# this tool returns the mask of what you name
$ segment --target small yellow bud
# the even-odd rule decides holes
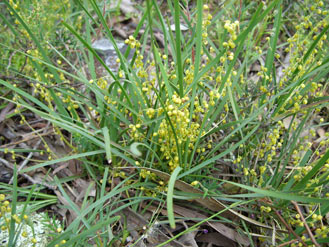
[[[193,186],[195,186],[199,184],[199,181],[194,181],[190,184]]]

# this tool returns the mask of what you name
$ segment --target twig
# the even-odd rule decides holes
[[[288,245],[289,245],[298,241],[299,240],[294,239],[292,240],[291,240],[287,242],[281,244],[276,247],[282,247]]]
[[[315,246],[320,247],[320,246],[317,242],[314,236],[305,219],[298,205],[295,201],[291,201],[292,203],[295,207],[300,216],[301,221],[303,222],[306,229],[308,233],[311,240]]]
[[[28,58],[29,57],[25,56],[24,64],[22,65],[19,71],[19,73],[20,75],[23,71],[27,63]]]
[[[301,244],[302,242],[303,246],[307,246],[305,247],[309,246],[302,240],[300,236],[296,234],[293,230],[287,223],[281,215],[276,209],[275,211],[274,211],[284,225],[285,225],[289,232],[293,234],[300,242]]]
[[[8,60],[9,60],[8,64],[6,69],[9,70],[10,66],[11,68],[12,59],[16,53],[16,51],[14,51],[10,56]]]
[[[17,173],[18,172],[25,167],[28,162],[33,155],[33,152],[30,152],[29,154],[19,166],[17,169]],[[34,150],[36,150],[39,146],[41,142],[41,138],[36,144],[33,149]],[[9,184],[12,184],[13,180],[14,177],[12,177],[9,182]]]
[[[40,137],[49,135],[54,133],[54,130],[51,130],[46,133],[42,133],[28,138],[23,139],[19,141],[17,141],[13,143],[3,144],[5,145],[0,146],[0,148],[4,148],[16,145],[22,143],[26,142],[27,141],[32,140],[36,138],[40,138]],[[36,130],[38,131],[35,131],[35,133],[40,132],[40,130]]]
[[[28,84],[31,84],[29,83],[34,82],[25,78],[17,77],[14,76],[0,75],[0,79],[7,81],[9,80],[13,80],[18,81],[16,80],[20,81],[25,82]]]
[[[44,182],[38,181],[37,181],[30,176],[26,174],[22,173],[24,174],[20,174],[23,176],[32,183],[35,184],[39,184],[44,186],[52,190],[55,190],[56,188],[56,186],[50,185]],[[0,162],[1,162],[7,167],[13,170],[14,170],[14,166],[7,161],[1,158],[0,157]]]
[[[22,173],[24,174],[20,174],[23,176],[33,184],[39,184],[44,186],[48,188],[49,189],[54,190],[58,187],[56,186],[47,184],[47,183],[40,181],[35,180],[31,177],[29,175]]]

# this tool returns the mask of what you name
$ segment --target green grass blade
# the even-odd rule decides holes
[[[17,194],[18,190],[17,179],[17,167],[15,163],[13,173],[13,190],[11,206],[11,214],[9,228],[9,233],[8,246],[15,246],[16,244],[14,240],[15,240],[17,232],[16,223],[13,217],[16,213],[17,201]]]
[[[261,189],[242,184],[224,180],[221,181],[225,181],[225,182],[239,187],[256,193],[261,194],[266,197],[271,197],[279,199],[287,200],[288,201],[293,201],[307,203],[318,203],[325,204],[329,203],[329,199],[317,198],[312,197],[300,196],[298,194],[281,192],[282,191],[272,191],[264,189]]]
[[[183,97],[184,93],[183,74],[182,58],[181,51],[181,37],[180,18],[180,5],[179,0],[174,0],[174,10],[175,30],[176,50],[176,66],[178,77],[179,93],[180,97]]]
[[[69,161],[69,160],[82,158],[99,154],[104,154],[105,152],[105,150],[95,150],[97,151],[92,151],[78,154],[70,156],[66,156],[62,158],[54,160],[48,161],[35,165],[29,167],[21,170],[20,173],[24,173],[32,171],[36,169],[54,164],[61,162]]]
[[[271,73],[274,63],[274,58],[277,47],[278,37],[279,37],[282,17],[282,7],[279,3],[278,5],[277,14],[276,13],[275,18],[274,25],[272,31],[275,34],[271,36],[270,42],[270,46],[268,50],[265,63],[265,67],[267,68],[267,72],[268,74]]]
[[[102,130],[104,138],[104,143],[105,141],[104,146],[105,144],[106,157],[109,164],[110,164],[112,159],[111,150],[111,142],[109,133],[109,129],[107,127],[103,127]]]
[[[175,222],[173,204],[174,188],[175,182],[179,173],[179,172],[183,169],[179,166],[175,168],[175,169],[171,175],[168,183],[167,202],[167,208],[169,224],[173,230],[176,226]]]

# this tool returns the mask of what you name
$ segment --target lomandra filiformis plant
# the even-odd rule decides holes
[[[96,182],[102,199],[106,186],[115,186],[115,181],[125,181],[119,184],[140,193],[136,203],[143,195],[161,201],[166,196],[170,224],[173,222],[172,204],[175,180],[179,180],[192,190],[197,189],[205,197],[210,196],[239,204],[237,198],[241,201],[241,225],[237,226],[256,243],[287,244],[294,246],[325,243],[328,239],[325,216],[328,212],[329,153],[328,148],[328,38],[329,21],[327,1],[305,1],[297,3],[275,0],[259,4],[255,1],[227,1],[220,8],[212,2],[168,1],[166,7],[173,15],[164,17],[157,2],[149,0],[144,3],[137,29],[123,41],[127,47],[123,55],[118,46],[109,23],[105,4],[102,9],[97,1],[70,3],[78,14],[78,28],[73,25],[69,16],[60,24],[70,32],[69,36],[79,53],[66,56],[64,50],[57,49],[51,42],[44,45],[12,2],[5,2],[12,19],[8,24],[13,31],[19,23],[34,43],[33,48],[19,53],[26,55],[28,63],[36,73],[19,74],[33,81],[28,85],[16,81],[0,80],[1,85],[11,91],[11,96],[1,98],[16,103],[16,113],[22,123],[29,123],[22,111],[31,111],[50,121],[60,140],[72,149],[72,153],[66,159],[80,158],[86,173]],[[109,39],[117,53],[116,62],[119,69],[113,72],[91,45],[97,35]],[[50,161],[31,165],[20,172],[26,172],[53,164],[64,159],[56,159],[45,141],[44,147]],[[75,221],[70,231],[79,229],[79,221]],[[100,210],[97,203],[91,210]],[[113,196],[121,190],[116,187]],[[54,52],[49,57],[48,48]],[[91,225],[84,223],[89,231]],[[162,39],[159,43],[159,29]],[[299,13],[293,16],[293,10]]]

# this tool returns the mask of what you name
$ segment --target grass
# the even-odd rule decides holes
[[[64,230],[49,237],[49,246],[113,246],[129,244],[136,245],[154,233],[158,223],[167,224],[173,229],[178,225],[185,224],[185,230],[175,231],[157,246],[178,242],[181,236],[206,227],[237,244],[255,246],[319,246],[328,242],[327,218],[329,197],[328,79],[329,69],[328,31],[329,27],[328,1],[312,1],[296,2],[273,0],[260,3],[253,1],[226,1],[218,9],[215,1],[202,1],[188,2],[173,0],[164,4],[173,16],[163,15],[157,1],[148,0],[139,6],[140,21],[133,33],[124,41],[128,48],[122,54],[110,23],[118,12],[118,5],[112,9],[103,2],[90,1],[56,1],[51,5],[45,1],[18,2],[4,1],[0,6],[4,33],[0,37],[1,48],[4,52],[0,64],[4,73],[0,79],[0,111],[15,103],[15,110],[4,119],[29,128],[40,141],[40,146],[33,149],[32,156],[38,154],[39,160],[30,158],[26,167],[19,167],[32,149],[14,146],[5,135],[0,142],[0,150],[8,166],[15,167],[13,185],[1,184],[0,190],[11,205],[14,216],[17,202],[40,201],[38,209],[49,210],[49,203],[64,209],[74,218],[67,220]],[[92,42],[102,36],[111,41],[117,54],[118,72],[107,67],[102,57],[92,47]],[[51,125],[52,135],[68,150],[63,156],[53,149],[48,137],[41,135],[32,124],[36,115]],[[44,173],[44,182],[22,189],[17,179],[40,170]],[[57,175],[49,179],[59,165],[75,161],[81,171],[67,178]],[[127,210],[142,215],[147,224],[131,239],[136,230],[131,229]],[[1,217],[0,225],[10,220],[9,246],[13,246],[17,233],[15,219]],[[177,207],[181,205],[204,216],[198,220],[179,214]],[[78,199],[75,193],[77,181],[86,181]],[[150,219],[146,219],[147,210],[158,207]],[[163,35],[164,42],[159,42],[158,31]],[[129,51],[134,51],[133,59],[128,59]],[[41,11],[36,16],[32,10]],[[220,229],[232,233],[226,235]]]

